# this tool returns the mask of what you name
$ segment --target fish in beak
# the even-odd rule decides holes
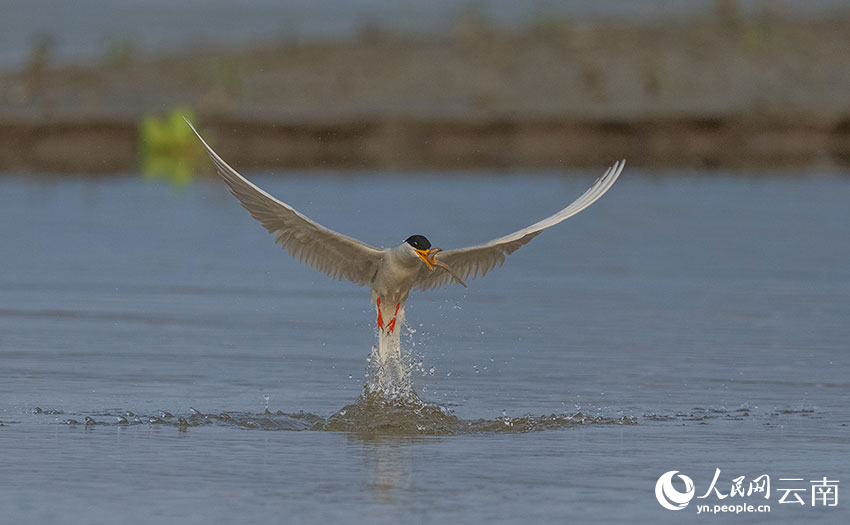
[[[414,249],[415,252],[423,262],[427,265],[430,270],[434,271],[434,266],[429,258],[430,249]]]
[[[428,267],[440,267],[450,274],[454,280],[465,288],[467,288],[467,286],[463,280],[445,263],[436,259],[436,255],[443,250],[439,248],[434,248],[427,251],[427,258],[425,259],[426,263],[430,263]]]

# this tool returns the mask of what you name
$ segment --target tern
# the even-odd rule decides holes
[[[378,331],[381,338],[396,331],[398,318],[403,318],[403,308],[411,289],[425,290],[440,287],[456,282],[466,287],[463,279],[481,277],[505,261],[506,256],[513,253],[545,230],[577,214],[595,202],[613,186],[625,166],[625,160],[617,161],[581,196],[562,210],[532,225],[486,243],[464,248],[448,250],[433,248],[430,241],[422,234],[412,235],[396,247],[379,249],[320,225],[284,202],[275,198],[238,173],[214,151],[190,122],[185,120],[199,139],[215,166],[218,173],[241,204],[273,236],[276,242],[294,258],[337,280],[346,280],[371,289],[371,302],[376,306]]]

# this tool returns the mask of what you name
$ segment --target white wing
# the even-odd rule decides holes
[[[618,178],[625,165],[625,159],[612,166],[580,197],[561,211],[528,227],[481,245],[454,250],[444,251],[436,254],[436,259],[445,263],[462,279],[473,278],[484,275],[493,268],[502,264],[507,256],[529,242],[544,230],[569,218],[588,207],[608,191]],[[432,271],[423,267],[414,286],[422,290],[444,286],[454,280],[448,272],[437,269]]]
[[[292,256],[335,279],[346,279],[361,285],[369,284],[377,271],[382,255],[381,251],[353,238],[342,235],[315,222],[283,202],[276,199],[243,177],[226,163],[205,141],[190,122],[186,120],[203,145],[221,177],[229,187],[231,192],[261,225],[275,236],[275,241]]]

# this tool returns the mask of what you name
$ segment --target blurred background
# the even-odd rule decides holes
[[[37,0],[4,5],[0,34],[0,171],[111,173],[144,169],[149,172],[179,170],[178,178],[195,169],[169,161],[196,149],[169,135],[169,124],[149,121],[189,111],[215,140],[222,156],[245,168],[372,169],[489,168],[598,166],[625,155],[633,165],[772,169],[790,166],[844,166],[850,157],[850,62],[844,56],[850,45],[850,9],[842,0],[683,0],[678,2],[450,0],[431,2],[368,0],[350,2],[185,0],[181,1]]]

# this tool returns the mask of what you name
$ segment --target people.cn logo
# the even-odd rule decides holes
[[[672,484],[672,478],[680,471],[669,471],[661,476],[658,480],[656,486],[655,491],[658,502],[665,508],[671,510],[680,510],[686,507],[695,494],[694,484],[691,479],[687,476],[680,474],[678,476],[685,484],[685,492],[680,492],[675,489]]]

